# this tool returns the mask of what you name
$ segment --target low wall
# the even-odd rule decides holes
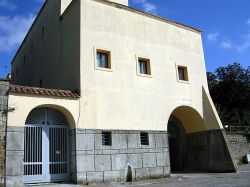
[[[9,82],[5,80],[0,79],[0,184],[4,184],[5,168],[5,146],[6,132],[5,134],[6,126],[7,117],[6,115],[7,103],[8,99],[7,92],[9,88]]]
[[[237,160],[238,164],[242,163],[242,158],[248,153],[250,153],[250,136],[248,136],[241,134],[231,133],[227,133],[227,138],[230,148],[232,151],[234,155],[236,160]]]

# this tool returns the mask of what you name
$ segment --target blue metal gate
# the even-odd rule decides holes
[[[69,129],[67,120],[64,115],[64,114],[54,109],[46,108],[37,108],[31,111],[26,121],[25,131],[24,146],[24,182],[27,183],[50,182],[63,181],[68,181],[70,176],[69,157]]]

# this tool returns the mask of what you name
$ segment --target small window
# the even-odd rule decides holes
[[[149,137],[147,132],[142,132],[140,133],[141,145],[149,145]]]
[[[112,144],[111,132],[102,132],[102,145],[107,146],[111,146]]]
[[[41,37],[43,40],[45,33],[45,27],[43,25],[42,29],[42,33]]]
[[[26,62],[26,56],[24,54],[23,61],[24,65]]]
[[[15,77],[19,76],[18,75],[18,68],[16,68],[15,71]]]
[[[40,78],[39,83],[40,88],[44,87],[43,86],[43,80],[41,79]]]
[[[33,50],[34,46],[32,42],[31,47],[31,56],[33,54]]]
[[[188,76],[187,67],[182,66],[178,66],[178,79],[181,81],[188,81]]]
[[[110,52],[109,51],[99,50],[97,50],[96,59],[97,67],[102,68],[111,69],[111,68]]]
[[[138,61],[139,65],[138,63],[139,71],[139,73],[142,74],[147,75],[151,75],[151,73],[150,60],[148,59],[139,58]]]

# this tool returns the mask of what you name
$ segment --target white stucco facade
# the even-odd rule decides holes
[[[205,120],[206,129],[222,128],[220,121],[210,99],[209,104],[213,110],[204,110],[204,100],[202,90],[209,97],[201,35],[199,31],[186,26],[139,12],[135,12],[125,7],[118,8],[113,4],[100,0],[78,0],[74,2],[68,1],[62,1],[61,7],[62,21],[54,19],[56,23],[46,25],[45,41],[40,43],[41,47],[46,46],[48,50],[41,50],[34,48],[33,60],[29,61],[21,72],[16,82],[25,85],[28,80],[28,85],[39,86],[39,80],[43,80],[44,88],[79,89],[81,93],[79,124],[81,128],[92,129],[166,130],[168,120],[172,112],[180,106],[188,106],[194,108],[204,119],[204,113],[208,112],[217,117],[212,124]],[[103,71],[95,68],[96,49],[110,51],[112,70]],[[37,29],[43,17],[53,17],[57,14],[46,9],[60,5],[57,3],[47,2],[40,16],[30,32],[35,41],[40,39]],[[137,70],[139,57],[150,59],[151,76],[139,76]],[[20,59],[25,54],[24,49],[28,54],[32,39],[28,36],[13,62],[13,72],[15,72],[15,66],[22,63]],[[178,81],[178,65],[187,67],[189,81]],[[40,55],[45,55],[43,64],[39,59]],[[193,132],[202,129],[198,127],[188,131]],[[51,43],[55,42],[62,46],[58,48]],[[54,38],[54,32],[58,32],[59,38]],[[74,87],[71,83],[72,79],[76,80]],[[48,72],[41,74],[41,68]],[[125,5],[128,2],[117,2]],[[23,69],[20,64],[18,69]]]
[[[181,171],[187,170],[220,172],[225,171],[235,171],[235,166],[223,134],[223,127],[209,93],[207,81],[201,31],[188,26],[130,8],[127,0],[47,0],[33,24],[12,62],[12,86],[9,92],[8,104],[12,110],[8,110],[7,131],[7,147],[6,151],[9,156],[6,167],[7,175],[7,183],[13,186],[26,183],[68,181],[79,183],[139,180],[144,178],[169,176],[175,169]],[[32,133],[32,128],[42,133],[35,141],[46,142],[41,150],[45,156],[40,159],[39,164],[46,169],[35,169],[39,171],[39,178],[32,176],[29,161],[23,162],[24,158],[33,143],[24,143],[35,137]],[[60,140],[64,139],[64,148],[68,150],[64,167],[64,175],[52,175],[60,170],[51,165],[49,152],[54,152],[56,159],[62,153],[61,148],[54,146],[53,139],[59,145],[56,132],[53,128],[60,129],[55,122],[66,116],[68,122],[59,133],[67,132],[64,137],[58,136]],[[100,52],[105,54],[108,59],[106,67],[100,67],[97,56]],[[147,70],[146,74],[141,72],[141,59],[146,64]],[[180,67],[183,72],[183,78],[180,77]],[[31,119],[31,124],[27,122],[28,115]],[[176,157],[171,157],[171,153],[175,153]],[[52,130],[55,136],[51,135]]]

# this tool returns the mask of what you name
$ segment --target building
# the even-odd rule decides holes
[[[34,183],[64,181],[79,183],[140,180],[144,178],[169,176],[172,172],[185,171],[210,171],[214,172],[235,171],[236,167],[225,139],[222,125],[209,94],[207,82],[201,35],[200,31],[191,27],[133,9],[128,6],[128,0],[55,0],[51,1],[47,0],[33,24],[12,62],[12,82],[10,86],[8,102],[9,107],[7,125],[6,166],[6,185],[11,186],[20,186],[26,183]]]

